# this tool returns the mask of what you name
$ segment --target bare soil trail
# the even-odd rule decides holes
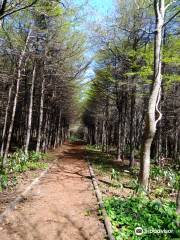
[[[84,159],[84,153],[83,146],[79,145],[69,145],[64,146],[64,151],[56,155],[58,159],[54,165],[35,188],[30,192],[25,200],[19,204],[16,208],[0,227],[0,240],[80,240],[101,240],[105,239],[106,233],[103,225],[98,218],[98,208],[97,201],[95,196],[86,161]]]

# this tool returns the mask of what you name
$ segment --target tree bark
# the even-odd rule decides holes
[[[156,131],[156,127],[158,122],[161,118],[161,114],[158,108],[159,100],[160,102],[161,90],[161,84],[162,80],[161,71],[161,55],[162,33],[164,21],[165,7],[165,5],[164,0],[154,0],[154,8],[156,19],[156,29],[155,33],[154,50],[154,76],[152,88],[150,95],[148,107],[148,110],[146,122],[145,133],[144,135],[145,137],[142,150],[142,155],[140,168],[139,181],[145,190],[148,190],[148,184],[150,168],[150,159],[151,147],[154,136]],[[156,112],[159,114],[157,121],[156,119]]]
[[[135,129],[134,123],[135,119],[134,120],[135,116],[135,100],[136,102],[135,97],[136,89],[134,86],[131,93],[131,104],[130,121],[130,162],[129,166],[131,169],[134,165],[134,159],[135,143],[134,129]]]
[[[105,152],[106,138],[106,133],[105,130],[106,132],[105,125],[105,121],[103,118],[102,125],[102,152]],[[104,116],[103,117],[104,119]]]
[[[60,140],[61,136],[60,137],[61,128],[61,124],[62,112],[60,108],[59,113],[58,125],[57,136],[57,143],[58,147],[60,144]]]
[[[34,63],[32,78],[30,93],[30,102],[29,106],[28,119],[27,132],[25,144],[25,148],[24,148],[26,155],[28,152],[29,145],[31,132],[32,120],[32,116],[33,104],[33,100],[34,86],[36,75],[36,63]]]
[[[118,109],[118,139],[117,154],[117,161],[122,161],[121,156],[121,116],[120,109]]]
[[[41,87],[41,92],[40,107],[39,123],[38,132],[38,134],[36,148],[36,152],[39,152],[40,151],[40,147],[42,135],[42,125],[43,121],[44,107],[44,99],[45,83],[45,79],[44,75],[42,80]]]
[[[4,151],[5,138],[7,127],[8,114],[11,100],[12,93],[13,83],[12,84],[9,89],[8,100],[6,108],[5,115],[3,130],[2,137],[1,152],[1,157],[3,157]]]

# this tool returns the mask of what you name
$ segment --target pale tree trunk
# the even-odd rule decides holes
[[[16,85],[15,94],[14,99],[12,112],[10,124],[8,134],[6,146],[4,155],[3,160],[3,166],[6,165],[6,161],[9,150],[12,134],[14,123],[15,116],[17,104],[18,97],[19,93],[19,89],[21,78],[21,74],[22,66],[24,59],[24,58],[29,41],[30,40],[31,30],[29,30],[28,36],[27,36],[25,45],[23,51],[21,53],[18,64],[18,71]]]
[[[35,62],[33,70],[32,79],[30,93],[30,99],[29,110],[28,117],[27,132],[25,144],[25,148],[24,148],[26,155],[28,152],[29,144],[30,140],[31,130],[32,122],[32,118],[33,104],[33,100],[34,86],[36,75],[36,64]]]
[[[121,156],[121,116],[120,109],[118,109],[118,139],[117,154],[117,161],[122,161]]]
[[[43,79],[41,85],[41,92],[40,107],[39,123],[38,133],[37,142],[36,148],[36,152],[39,152],[40,151],[40,147],[42,135],[42,126],[43,120],[44,108],[43,110],[44,106],[44,99],[45,83],[45,78],[43,75]]]
[[[160,102],[161,92],[161,84],[162,80],[161,71],[161,55],[162,33],[164,21],[165,7],[165,5],[164,0],[155,0],[154,3],[154,8],[156,19],[156,29],[155,33],[154,50],[154,79],[152,89],[150,94],[146,124],[144,137],[145,137],[143,145],[141,162],[140,169],[139,181],[142,186],[146,191],[148,188],[148,184],[150,168],[150,159],[151,147],[152,143],[156,130],[156,126],[158,122],[161,118],[161,114],[158,108],[159,100]],[[157,121],[156,119],[156,112],[159,114]]]
[[[12,84],[9,89],[8,98],[7,106],[6,107],[5,116],[3,129],[2,138],[1,152],[0,156],[1,154],[1,157],[3,157],[4,151],[5,138],[7,127],[7,122],[9,109],[11,100],[12,93],[13,83]]]

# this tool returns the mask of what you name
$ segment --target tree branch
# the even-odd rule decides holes
[[[155,122],[157,126],[157,123],[161,120],[162,116],[162,114],[158,108],[159,102],[160,102],[161,94],[161,87],[159,90],[158,97],[156,105],[156,110],[159,115],[156,121]]]
[[[0,13],[0,17],[3,13],[4,14],[6,8],[7,0],[4,0],[1,6]]]
[[[171,17],[170,18],[166,23],[164,23],[163,27],[167,26],[179,13],[180,15],[180,10],[178,11]]]
[[[33,2],[29,4],[19,8],[11,10],[12,11],[6,12],[4,13],[3,11],[0,15],[0,20],[1,20],[6,17],[13,14],[22,10],[26,10],[25,9],[30,7],[34,5],[34,4],[38,2],[38,0],[34,0]],[[2,8],[1,9],[2,11]],[[5,12],[5,9],[4,10]]]

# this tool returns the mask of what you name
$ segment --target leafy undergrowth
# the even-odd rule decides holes
[[[13,153],[14,154],[8,156],[6,168],[0,170],[0,192],[9,187],[11,187],[15,186],[18,182],[18,178],[19,174],[25,172],[29,170],[44,169],[48,168],[48,164],[42,161],[45,155],[43,153],[39,152],[32,151],[27,154],[25,153],[21,150],[17,150],[17,151]]]
[[[97,171],[99,175],[111,174],[112,167],[113,168],[116,170],[120,169],[114,163],[114,167],[111,159],[115,157],[111,154],[102,153],[99,146],[95,146],[87,145],[86,149],[87,155],[87,156],[91,162],[95,165],[96,173]]]
[[[115,154],[107,154],[101,152],[100,147],[94,146],[88,146],[86,147],[87,157],[93,165],[95,172],[99,179],[100,185],[107,194],[113,187],[116,192],[119,190],[121,198],[123,196],[122,194],[123,190],[127,190],[125,191],[129,193],[125,195],[125,197],[132,195],[133,191],[137,191],[139,187],[138,182],[139,166],[138,161],[134,168],[130,170],[128,167],[128,162],[123,166],[118,162],[112,160],[115,160]],[[150,179],[150,183],[149,196],[152,198],[157,198],[170,200],[174,201],[175,197],[180,181],[180,174],[178,170],[178,166],[175,165],[170,167],[169,165],[161,167],[153,163],[151,164]]]
[[[178,228],[177,223],[176,207],[174,202],[162,202],[158,200],[151,200],[144,196],[142,197],[130,197],[126,199],[114,197],[108,198],[104,201],[105,207],[111,221],[116,239],[118,240],[133,239],[131,240],[142,239],[148,239],[146,240],[155,239],[167,239],[180,238],[180,232]],[[135,233],[135,229],[139,227],[144,231],[138,235]]]
[[[75,135],[73,135],[68,138],[68,142],[72,144],[74,143],[78,143],[79,142],[84,143],[84,141],[82,139]]]
[[[94,170],[99,182],[99,186],[103,195],[106,209],[114,228],[114,234],[117,240],[124,239],[165,239],[180,239],[176,222],[177,220],[176,213],[175,200],[179,182],[179,173],[176,166],[171,166],[167,165],[163,167],[160,167],[155,164],[151,164],[150,181],[150,188],[148,196],[139,196],[139,186],[138,182],[139,164],[137,164],[132,170],[128,169],[128,163],[123,166],[114,160],[116,155],[112,154],[106,154],[101,152],[101,148],[97,146],[87,146],[86,149],[88,159],[93,165]],[[142,227],[145,232],[141,235],[135,235],[135,227]],[[165,231],[158,234],[158,230],[162,230],[173,231],[169,233]]]
[[[89,146],[89,144],[86,148],[87,157],[92,164],[95,172],[96,176],[98,176],[99,184],[102,192],[104,196],[120,196],[120,195],[125,197],[132,193],[136,183],[133,174],[131,177],[131,173],[125,168],[121,166],[120,166],[118,162],[111,160],[115,159],[115,155],[103,153],[101,151],[97,146]]]

